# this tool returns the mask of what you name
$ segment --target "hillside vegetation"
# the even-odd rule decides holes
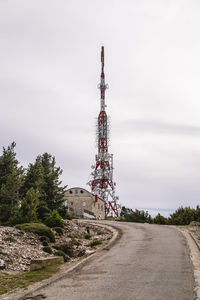
[[[27,169],[20,165],[16,157],[15,148],[16,145],[14,141],[11,145],[6,148],[3,147],[3,152],[0,158],[0,225],[12,225],[33,222],[41,222],[50,227],[63,227],[64,223],[62,218],[69,218],[66,212],[66,208],[64,205],[63,198],[66,186],[61,186],[60,176],[62,173],[62,169],[56,166],[55,158],[50,154],[46,153],[37,156],[34,162],[29,164]]]
[[[172,225],[188,225],[192,222],[194,221],[196,222],[200,222],[200,207],[198,206],[195,208],[185,207],[181,207],[179,208],[172,214],[167,218],[158,213],[156,217],[152,218],[148,211],[138,210],[136,209],[135,211],[131,209],[124,206],[123,205],[120,216],[120,221],[132,222],[145,223],[155,224]]]
[[[35,223],[40,222],[52,228],[57,227],[63,228],[64,224],[63,218],[72,218],[66,211],[63,199],[66,186],[61,186],[60,176],[62,173],[62,169],[56,166],[55,158],[50,154],[46,153],[37,156],[34,162],[29,164],[27,169],[21,166],[16,158],[15,147],[16,145],[14,141],[11,145],[6,148],[3,147],[3,152],[0,158],[0,225],[12,226],[17,224],[28,223]],[[180,207],[172,214],[167,218],[163,216],[159,213],[156,217],[152,218],[148,211],[140,210],[133,210],[122,206],[120,221],[161,224],[176,225],[187,225],[194,221],[200,222],[200,208]]]

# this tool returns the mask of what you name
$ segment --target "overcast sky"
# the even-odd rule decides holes
[[[116,189],[121,204],[129,207],[148,210],[153,216],[158,212],[166,216],[180,206],[196,206],[200,201],[200,81],[200,0],[194,0],[100,0],[0,0],[0,147],[7,146],[14,140],[17,144],[16,150],[19,161],[26,167],[39,153],[48,152],[56,157],[57,165],[63,169],[63,183],[71,187],[78,186],[88,189],[87,183],[96,152],[95,143],[95,119],[98,115],[100,106],[98,84],[100,80],[100,47],[105,45],[105,76],[110,88],[106,93],[107,112],[111,119],[111,139],[109,151],[114,154],[114,179],[117,184]]]

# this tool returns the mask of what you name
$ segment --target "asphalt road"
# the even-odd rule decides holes
[[[181,233],[172,228],[162,226],[145,224],[125,223],[117,223],[113,223],[122,230],[122,236],[116,244],[108,251],[104,251],[103,255],[99,255],[89,262],[79,270],[70,273],[64,278],[37,292],[35,295],[42,294],[48,299],[67,300],[86,300],[112,300],[127,300],[131,299],[140,300],[188,300],[193,299],[193,289],[194,283],[192,266],[190,260],[188,247]]]

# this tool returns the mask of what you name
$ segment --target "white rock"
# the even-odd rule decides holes
[[[1,258],[0,261],[0,267],[1,271],[3,269],[5,269],[6,265],[5,267],[5,263]]]

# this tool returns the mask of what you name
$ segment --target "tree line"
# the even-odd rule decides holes
[[[62,169],[56,166],[55,157],[50,154],[46,153],[37,156],[34,162],[29,164],[27,168],[20,166],[18,159],[17,161],[15,150],[16,144],[14,141],[8,148],[3,147],[3,151],[0,157],[0,225],[12,225],[33,222],[42,222],[51,227],[56,226],[64,226],[63,219],[61,218],[70,218],[69,214],[67,213],[63,198],[67,186],[63,186],[60,177],[62,173]],[[200,208],[198,205],[196,208],[184,207],[179,208],[167,218],[158,213],[156,217],[152,218],[148,211],[130,209],[123,206],[121,210],[120,219],[122,221],[144,223],[149,223],[173,225],[187,225],[194,221],[200,222]]]
[[[21,167],[16,157],[15,148],[16,144],[14,141],[8,148],[3,147],[3,152],[0,158],[0,225],[12,225],[29,222],[36,222],[40,221],[50,226],[52,222],[57,222],[58,226],[63,224],[62,218],[67,217],[66,208],[63,199],[66,186],[62,186],[62,183],[60,177],[62,173],[62,169],[56,166],[55,158],[50,154],[46,153],[37,156],[34,162],[29,164],[27,168]]]
[[[121,212],[120,217],[121,215],[121,221],[131,222],[146,223],[154,224],[171,225],[188,225],[192,222],[194,221],[196,222],[200,222],[200,207],[196,205],[196,208],[184,207],[180,207],[173,213],[167,218],[163,216],[159,213],[153,218],[151,216],[148,212],[149,211],[137,210],[133,210],[124,206],[123,205]]]

